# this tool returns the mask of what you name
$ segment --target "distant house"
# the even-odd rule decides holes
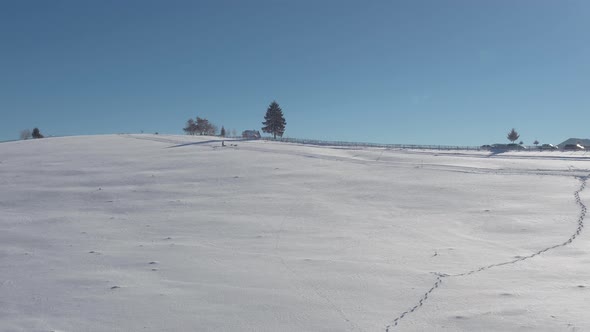
[[[260,132],[257,130],[246,130],[242,132],[242,136],[243,138],[252,139],[257,139],[261,138]]]
[[[571,144],[575,145],[578,144],[585,147],[586,147],[587,150],[590,146],[590,139],[571,138],[567,140],[559,144],[558,143],[559,148],[563,149],[566,145],[570,145]]]

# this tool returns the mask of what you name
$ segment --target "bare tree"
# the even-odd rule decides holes
[[[213,136],[215,136],[218,131],[218,127],[215,125],[211,123],[210,122],[208,129],[207,127],[206,135]]]
[[[196,124],[193,119],[188,118],[190,119],[187,120],[186,127],[182,129],[184,130],[187,135],[195,135],[196,131],[197,131]]]
[[[210,121],[205,118],[196,117],[196,132],[200,135],[209,135],[214,136],[217,131],[217,127],[213,124],[209,122]]]
[[[186,123],[186,127],[182,129],[189,135],[215,135],[217,131],[217,127],[204,118],[196,117],[195,120],[189,118]]]
[[[26,140],[31,138],[32,136],[31,130],[27,129],[22,129],[19,136],[21,140]]]

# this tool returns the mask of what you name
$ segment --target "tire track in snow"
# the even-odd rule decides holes
[[[414,306],[403,312],[385,327],[387,332],[396,327],[403,318],[423,306],[435,289],[439,288],[445,278],[467,276],[496,267],[513,264],[535,257],[556,248],[566,246],[574,241],[583,229],[587,208],[580,199],[579,193],[584,190],[587,181],[590,175],[577,176],[582,182],[580,188],[573,193],[577,203],[581,209],[576,232],[564,242],[543,249],[526,256],[508,261],[480,267],[463,273],[455,274],[434,273],[436,279],[433,285],[418,301]],[[571,169],[567,170],[549,169],[545,170],[488,168],[451,165],[428,164],[419,166],[430,170],[465,173],[470,174],[493,174],[516,175],[540,175],[563,176],[572,176],[572,173],[584,174],[589,169]],[[385,150],[381,151],[380,155],[374,160],[355,159],[356,156],[348,157],[289,151],[290,152],[279,151],[258,146],[250,146],[242,149],[244,150],[295,156],[341,162],[350,162],[368,166],[375,162],[383,166],[398,167],[415,167],[413,163],[384,161],[381,160]],[[313,292],[322,299],[350,325],[351,330],[362,330],[359,326],[349,319],[343,310],[331,299],[322,292],[320,288],[314,285],[307,285],[312,288]],[[122,137],[172,144],[192,145],[190,143],[162,138],[152,138],[127,135]],[[278,254],[281,263],[297,281],[299,272],[290,267],[282,256]],[[275,251],[278,251],[284,224],[284,220],[275,236]],[[529,158],[536,159],[579,160],[587,160],[587,158],[556,158],[543,156],[539,158]],[[510,156],[511,159],[530,159],[519,156]],[[423,152],[427,154],[432,154],[432,152]]]
[[[258,145],[252,145],[250,146],[241,146],[240,150],[260,152],[303,157],[330,161],[347,162],[368,166],[376,163],[381,166],[414,168],[416,164],[405,162],[394,162],[381,160],[385,151],[393,151],[405,154],[416,154],[437,155],[436,151],[413,151],[405,149],[387,150],[382,150],[376,159],[371,158],[367,159],[358,158],[359,155],[351,156],[342,156],[328,155],[319,153],[298,151],[293,150],[287,151],[278,150]],[[493,174],[516,175],[576,176],[576,174],[585,174],[590,169],[570,169],[566,170],[554,169],[544,169],[540,170],[524,169],[511,169],[478,167],[438,164],[421,164],[420,168],[431,170],[463,173],[470,174]],[[195,141],[197,142],[176,140],[163,137],[140,136],[128,134],[121,134],[118,136],[134,139],[170,144],[174,146],[186,146],[218,143],[222,140],[216,141]],[[590,158],[564,158],[557,156],[539,156],[541,157],[532,159],[585,161]],[[443,156],[450,156],[484,158],[489,158],[489,155],[453,154],[440,154]],[[503,156],[508,158],[497,158],[500,159],[531,159],[526,156],[517,155],[515,156]],[[366,148],[358,147],[354,147],[350,150],[366,151]],[[299,144],[299,146],[317,148],[319,147],[311,145]],[[334,149],[334,147],[320,147],[323,148],[329,148]]]
[[[163,137],[151,137],[148,135],[143,136],[139,136],[131,134],[119,134],[120,137],[123,137],[133,139],[141,140],[150,141],[168,144],[177,144],[175,145],[187,143],[186,141],[183,141],[171,139]]]
[[[590,175],[590,174],[578,178],[581,182],[579,189],[574,192],[574,196],[576,203],[580,208],[580,213],[577,220],[577,225],[576,232],[571,235],[566,241],[537,251],[529,255],[512,260],[504,262],[492,264],[462,273],[456,274],[452,274],[434,273],[437,277],[434,284],[419,300],[416,305],[405,311],[395,318],[390,324],[385,327],[386,332],[388,332],[398,325],[399,321],[422,306],[432,292],[440,286],[444,278],[468,276],[480,272],[501,266],[513,264],[533,258],[553,249],[566,246],[573,242],[581,233],[584,227],[584,222],[587,212],[587,208],[580,198],[580,194],[585,188]]]
[[[456,165],[435,164],[429,163],[425,164],[421,163],[419,168],[436,171],[452,172],[470,174],[491,174],[514,175],[523,175],[564,176],[581,176],[590,171],[590,169],[527,169],[516,169],[494,168],[464,166]],[[286,151],[258,145],[252,145],[248,146],[241,146],[239,150],[276,154],[280,155],[295,156],[314,159],[338,162],[346,162],[366,166],[371,166],[375,165],[387,167],[404,168],[416,168],[416,163],[403,161],[390,161],[382,160],[383,150],[377,159],[367,159],[355,158],[352,156],[344,156],[328,155],[319,153],[290,150]]]

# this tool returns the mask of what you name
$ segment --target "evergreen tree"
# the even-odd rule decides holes
[[[32,137],[35,139],[39,139],[45,137],[39,132],[41,131],[37,128],[34,128],[32,132]]]
[[[512,130],[508,133],[507,138],[507,139],[513,143],[517,140],[520,136],[513,127]]]
[[[538,142],[540,141],[536,140],[532,143],[536,146],[540,143]]]
[[[282,137],[285,130],[286,122],[282,110],[276,101],[273,101],[269,106],[267,110],[266,114],[264,118],[266,120],[261,124],[265,125],[262,128],[263,132],[273,134],[273,136],[276,140],[277,135]]]
[[[223,125],[222,125],[221,129],[220,134],[221,137],[225,137],[226,135],[226,131]]]

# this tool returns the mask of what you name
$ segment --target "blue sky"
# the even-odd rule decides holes
[[[275,99],[282,107],[287,121],[285,137],[394,143],[477,145],[506,141],[505,136],[513,126],[527,145],[534,140],[556,144],[570,137],[590,138],[590,0],[466,1],[362,1],[330,0],[172,1],[128,0],[62,1],[0,0],[0,140],[16,139],[21,129],[38,126],[45,135],[78,135],[144,131],[179,134],[188,117],[201,116],[226,129],[260,129],[267,106]]]

